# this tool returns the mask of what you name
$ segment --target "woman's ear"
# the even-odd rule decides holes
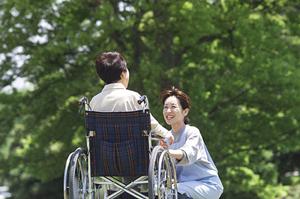
[[[187,108],[183,110],[184,117],[185,116],[187,116],[189,112],[189,108]]]

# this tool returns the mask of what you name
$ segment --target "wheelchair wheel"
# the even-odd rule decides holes
[[[176,173],[175,166],[173,161],[169,155],[168,151],[163,149],[161,146],[156,146],[153,150],[151,154],[151,160],[149,166],[149,173],[148,177],[149,183],[148,189],[149,187],[149,198],[152,199],[156,198],[161,199],[177,199],[177,188]]]
[[[70,161],[72,157],[73,153],[73,151],[68,157],[66,163],[64,173],[63,189],[64,191],[64,199],[68,199],[69,197],[69,188],[70,186],[69,181],[70,165]]]
[[[69,198],[74,199],[83,199],[88,198],[89,193],[88,190],[89,185],[88,184],[88,170],[87,157],[86,152],[81,148],[77,148],[74,152],[70,160],[70,164],[69,183]]]

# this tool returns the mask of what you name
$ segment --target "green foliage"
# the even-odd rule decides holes
[[[51,183],[57,188],[62,176],[66,158],[76,147],[85,145],[83,119],[78,113],[78,99],[83,95],[90,98],[102,89],[103,82],[99,81],[93,68],[95,56],[102,51],[121,51],[127,59],[131,74],[129,88],[149,96],[152,114],[162,123],[161,105],[159,95],[161,90],[172,85],[178,86],[188,93],[192,100],[192,108],[190,114],[191,123],[199,128],[218,168],[225,187],[223,198],[266,198],[294,197],[287,192],[296,188],[287,188],[283,183],[296,185],[299,181],[291,179],[283,179],[278,170],[278,166],[280,155],[299,151],[300,130],[299,126],[300,98],[300,68],[299,61],[300,39],[300,29],[299,0],[291,1],[283,0],[249,1],[230,0],[210,1],[183,0],[173,1],[135,1],[63,0],[59,1],[47,0],[32,1],[2,0],[0,4],[0,89],[10,85],[20,76],[33,84],[33,88],[0,93],[0,180],[11,187],[16,198],[44,198],[46,194],[58,198],[62,196],[61,189],[57,190],[47,189]]]
[[[275,198],[281,198],[286,196],[288,188],[279,184],[274,183],[268,183],[263,179],[262,179],[260,175],[254,173],[252,169],[245,167],[235,167],[231,168],[227,168],[226,175],[227,173],[226,179],[230,179],[230,181],[223,181],[224,185],[229,189],[225,193],[226,198],[237,198],[241,196],[244,198],[260,198],[264,199]]]
[[[290,188],[289,195],[285,198],[290,199],[295,199],[300,197],[300,186],[299,184],[295,186],[291,186]]]

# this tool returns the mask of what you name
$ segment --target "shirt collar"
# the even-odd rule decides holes
[[[177,141],[179,138],[180,140],[180,138],[185,130],[187,125],[184,125],[179,131],[178,133],[174,133],[172,129],[171,128],[171,132],[174,137],[174,141]]]
[[[103,89],[102,91],[110,90],[115,89],[124,89],[125,90],[126,89],[124,85],[121,83],[109,83],[111,84],[106,84]]]

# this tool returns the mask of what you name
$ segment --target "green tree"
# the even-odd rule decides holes
[[[85,145],[83,119],[78,113],[78,99],[84,95],[90,98],[101,90],[103,82],[99,81],[93,68],[95,56],[100,52],[114,50],[122,52],[128,61],[131,73],[130,88],[149,96],[152,113],[162,121],[161,106],[158,96],[161,90],[172,85],[178,86],[187,92],[192,98],[191,123],[199,127],[216,164],[225,187],[223,198],[278,198],[286,195],[287,189],[279,180],[278,164],[279,158],[282,154],[299,151],[300,74],[299,65],[300,32],[299,0],[291,1],[283,0],[249,1],[228,0],[212,1],[180,0],[176,1],[124,0],[101,1],[97,0],[62,0],[58,1],[48,0],[3,0],[0,4],[0,78],[0,88],[7,88],[18,78],[24,78],[33,85],[30,89],[21,90],[13,89],[0,93],[0,144],[0,178],[12,188],[15,198],[62,198],[62,178],[65,161],[69,153],[77,147]]]

